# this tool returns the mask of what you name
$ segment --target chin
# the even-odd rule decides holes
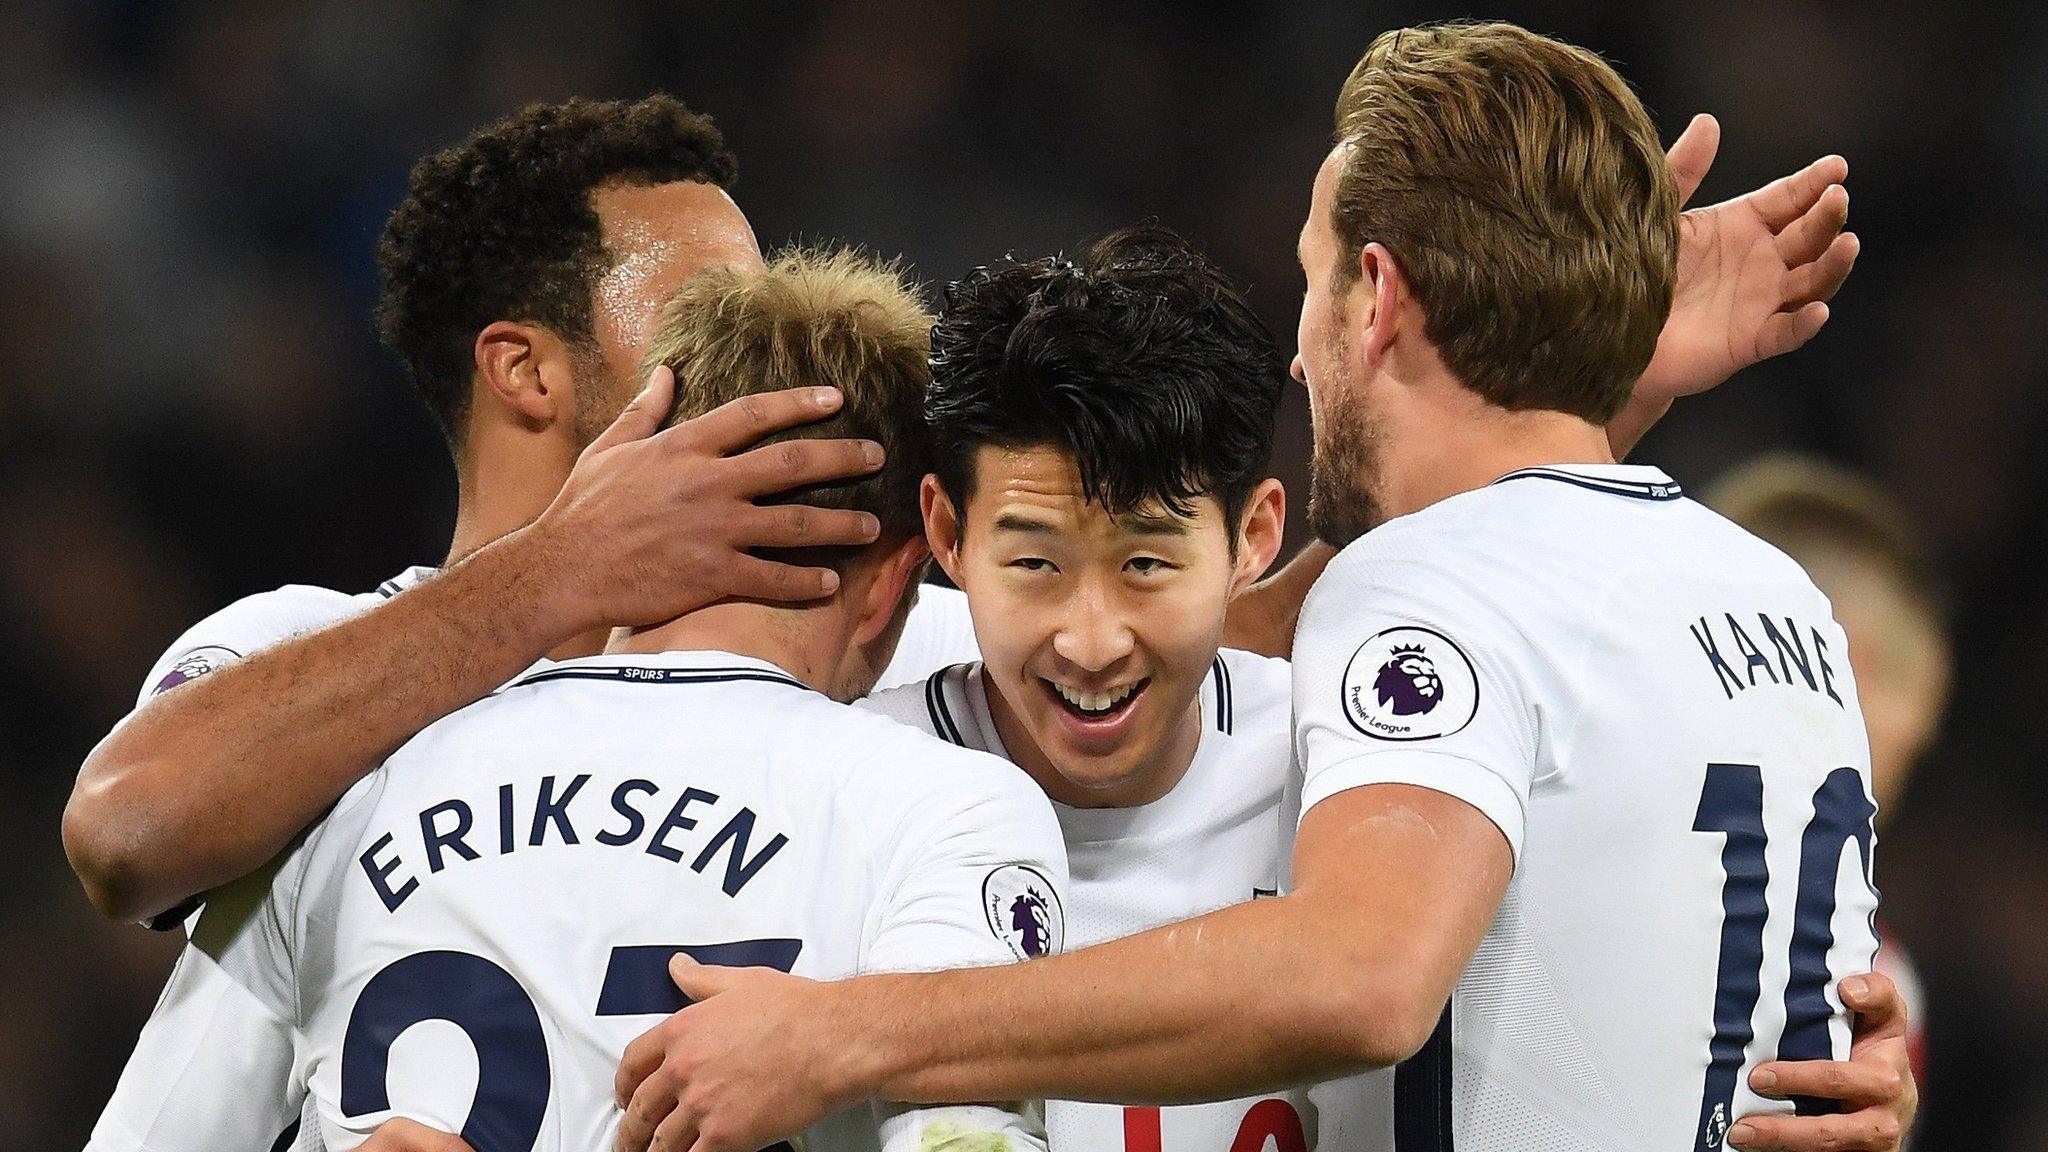
[[[1121,749],[1112,757],[1092,756],[1067,747],[1053,761],[1053,769],[1072,787],[1088,793],[1099,793],[1123,790],[1134,785],[1140,776],[1144,757],[1129,749]]]

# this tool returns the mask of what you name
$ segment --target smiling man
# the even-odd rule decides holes
[[[922,501],[933,554],[966,593],[983,657],[863,702],[945,740],[1012,759],[1055,803],[1073,873],[1066,906],[1068,946],[1090,946],[1278,891],[1291,831],[1280,819],[1290,772],[1292,691],[1286,662],[1218,647],[1228,607],[1274,554],[1284,516],[1283,492],[1264,474],[1282,376],[1274,343],[1227,280],[1179,237],[1152,227],[1111,235],[1074,261],[1053,258],[977,270],[950,288],[933,340],[932,420],[940,449]],[[1356,1080],[1276,1087],[1237,1098],[1164,1107],[1053,1099],[1045,1111],[1054,1151],[1223,1152],[1238,1148],[1347,1149],[1365,1146],[1390,1110],[1383,1083]],[[1445,701],[1445,678],[1421,645],[1396,645],[1368,688],[1396,723],[1431,713]],[[620,1135],[628,1148],[650,1139],[649,1109],[662,1086],[639,1084]],[[1893,1054],[1866,1047],[1859,1062],[1829,1069],[1844,1078],[1890,1072]],[[1878,1117],[1909,1106],[1901,1093],[1849,1101]],[[1790,1147],[1825,1139],[1818,1120],[1793,1120]],[[639,1041],[627,1067],[659,1050],[659,1038]],[[670,1121],[656,1146],[672,1147],[688,1129]]]
[[[1611,428],[1652,353],[1679,276],[1678,198],[1641,105],[1599,58],[1508,25],[1413,28],[1377,40],[1340,100],[1340,138],[1318,178],[1302,246],[1308,280],[1299,365],[1317,415],[1315,525],[1341,552],[1304,611],[1295,672],[1301,816],[1292,892],[1016,968],[814,985],[771,974],[678,966],[679,983],[700,1000],[629,1050],[621,1084],[658,1147],[714,1152],[751,1148],[825,1106],[872,1093],[934,1099],[1022,1094],[1178,1102],[1262,1091],[1359,1068],[1388,1068],[1359,1087],[1372,1116],[1344,1148],[1737,1147],[1895,1148],[1912,1103],[1894,1018],[1857,1045],[1887,1058],[1847,1070],[1824,1062],[1849,1050],[1849,1015],[1876,1004],[1863,977],[1831,981],[1869,967],[1867,763],[1851,677],[1815,654],[1842,648],[1825,603],[1785,558],[1688,502],[1661,473],[1616,465]],[[981,678],[996,736],[1044,729],[1048,763],[1115,730],[1147,730],[1147,662],[1120,671],[1027,643]],[[1793,347],[1817,330],[1855,241],[1835,242],[1843,199],[1830,189],[1776,220],[1768,247],[1801,265],[1757,325],[1760,342]],[[976,456],[1002,480],[991,501],[1017,522],[979,525],[969,497],[964,539],[1041,575],[1055,506],[1100,487],[1016,450]],[[1732,640],[1737,609],[1800,652],[1799,684],[1751,646],[1740,689],[1704,651]],[[1832,1079],[1849,1099],[1900,1098],[1901,1108],[1796,1117],[1775,1100]],[[1123,787],[1112,762],[1099,777],[1059,771],[1047,791],[1082,796]]]

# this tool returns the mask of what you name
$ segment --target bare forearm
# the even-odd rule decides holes
[[[1346,791],[1312,808],[1303,821],[1294,861],[1299,888],[1288,896],[1240,904],[1194,919],[1066,955],[1011,967],[859,981],[839,987],[842,1009],[831,1016],[848,1050],[871,1053],[868,1088],[887,1098],[917,1102],[1040,1097],[1162,1103],[1231,1097],[1398,1062],[1422,1047],[1498,906],[1512,868],[1509,845],[1487,818],[1453,797],[1404,784]]]
[[[97,907],[112,918],[141,919],[261,866],[392,751],[428,724],[484,696],[577,630],[577,622],[552,599],[534,561],[546,542],[517,534],[369,612],[265,650],[153,699],[96,749],[83,766],[63,822],[67,853]]]
[[[1396,1061],[1409,1043],[1374,990],[1388,988],[1374,973],[1410,971],[1392,939],[1369,940],[1356,950],[1340,950],[1290,898],[1239,904],[1207,916],[1059,957],[999,968],[866,978],[831,987],[833,1024],[868,1064],[853,1071],[852,1091],[913,1102],[955,1102],[981,1099],[1050,1098],[1169,1103],[1237,1096]]]

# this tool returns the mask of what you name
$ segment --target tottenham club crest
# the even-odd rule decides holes
[[[210,673],[239,659],[239,654],[227,648],[218,646],[208,646],[195,649],[181,658],[172,668],[150,691],[153,696]]]
[[[1051,882],[1037,870],[1025,865],[1005,865],[990,872],[983,884],[983,905],[991,931],[1009,946],[1019,959],[1030,959],[1055,954],[1062,950],[1064,941],[1064,919],[1057,893]]]
[[[1478,685],[1472,662],[1452,640],[1430,629],[1400,626],[1380,632],[1359,648],[1347,666],[1342,689],[1344,715],[1357,730],[1376,739],[1395,741],[1423,740],[1449,735],[1463,729],[1477,713]]]

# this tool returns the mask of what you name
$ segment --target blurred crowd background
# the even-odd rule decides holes
[[[528,101],[671,91],[719,120],[742,160],[737,197],[768,246],[795,238],[848,238],[906,258],[929,283],[1010,252],[1035,256],[1149,216],[1190,233],[1239,278],[1290,349],[1300,288],[1291,252],[1340,81],[1376,31],[1456,14],[1505,17],[1604,51],[1638,85],[1669,140],[1696,110],[1720,116],[1726,143],[1700,202],[1728,197],[1832,150],[1851,157],[1852,220],[1865,252],[1827,330],[1806,350],[1684,404],[1638,453],[1693,487],[1764,448],[1797,447],[1870,470],[1907,502],[1941,561],[1957,634],[1959,675],[1951,721],[1886,834],[1878,862],[1890,922],[1917,957],[1929,987],[1932,1066],[1920,1150],[2002,1152],[2048,1148],[2048,706],[2048,321],[2048,247],[2038,222],[2048,179],[2048,7],[2026,3],[1847,3],[1840,0],[1554,0],[1469,11],[1405,2],[987,4],[918,0],[853,3],[425,3],[418,0],[0,0],[0,643],[0,721],[7,784],[0,825],[0,1150],[80,1147],[166,974],[177,940],[97,921],[63,862],[58,816],[78,762],[129,705],[150,662],[183,627],[237,596],[294,581],[361,591],[410,564],[440,561],[453,511],[453,470],[399,369],[374,341],[372,243],[415,158]],[[1306,405],[1292,393],[1279,470],[1305,496]]]

